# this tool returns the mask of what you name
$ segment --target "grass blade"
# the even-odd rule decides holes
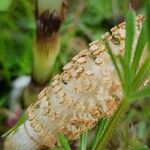
[[[2,137],[6,137],[7,136],[12,132],[16,131],[18,127],[24,123],[27,119],[27,116],[25,112],[23,114],[18,121],[14,126],[15,127],[13,127],[8,131],[4,134],[3,133]]]
[[[57,147],[52,148],[54,149],[47,149],[50,150],[62,150],[64,149]]]
[[[64,150],[71,150],[70,146],[68,141],[63,134],[60,134],[59,136],[59,140]]]
[[[130,66],[131,58],[131,54],[133,47],[134,38],[135,32],[135,15],[134,11],[131,10],[127,13],[126,18],[126,32],[125,47],[125,52],[124,57],[125,61],[129,63],[129,67]]]
[[[135,90],[139,88],[144,81],[145,80],[146,80],[150,73],[150,58],[147,58],[141,67],[136,76],[132,83],[133,87],[133,90]]]
[[[130,100],[135,100],[144,98],[145,97],[150,97],[150,85],[148,86],[143,88],[143,89],[132,94],[130,98],[132,99]]]
[[[98,144],[103,133],[108,123],[108,120],[110,119],[106,119],[104,118],[100,120],[99,120],[98,124],[98,128],[94,139],[91,146],[91,150],[95,150],[97,145]]]
[[[88,133],[86,130],[85,132],[81,134],[80,139],[80,150],[86,150],[87,137],[87,133]]]
[[[143,51],[146,44],[145,31],[145,25],[144,23],[138,39],[135,51],[133,60],[132,64],[131,69],[133,75],[133,79],[134,77],[137,72],[139,66],[139,62],[141,58],[142,54]]]
[[[150,53],[150,0],[146,0],[145,6],[146,14],[146,20],[147,34],[148,46],[148,50]]]
[[[122,67],[123,73],[123,78],[122,76],[123,80],[123,89],[126,96],[127,96],[130,91],[131,86],[130,85],[130,74],[129,76],[130,72],[130,68],[129,68],[127,63],[126,62],[123,58],[124,57],[120,57],[119,61],[120,59],[120,63]]]

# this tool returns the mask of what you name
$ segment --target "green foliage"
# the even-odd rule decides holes
[[[4,1],[0,0],[0,11],[7,11],[9,8],[12,1],[13,0],[6,0]]]
[[[150,58],[148,57],[144,62],[140,68],[136,76],[135,75],[135,79],[131,82],[135,83],[133,85],[133,90],[134,90],[140,87],[141,83],[145,81],[143,80],[147,80],[146,79],[150,73],[149,69],[150,67]]]
[[[135,51],[133,61],[131,65],[131,68],[133,76],[132,78],[134,78],[137,72],[139,66],[139,62],[144,48],[146,42],[145,31],[146,33],[145,29],[145,25],[144,23],[140,34],[138,39]]]
[[[30,74],[32,69],[32,52],[34,33],[34,29],[36,28],[31,28],[31,24],[34,24],[34,21],[32,13],[33,13],[32,9],[32,5],[31,1],[19,0],[15,0],[17,1],[13,2],[10,0],[8,9],[4,12],[0,12],[0,27],[1,31],[0,38],[0,99],[1,99],[5,98],[5,102],[4,104],[6,107],[9,102],[9,96],[5,96],[10,94],[9,93],[11,89],[12,80],[13,80],[17,77],[24,74]],[[8,0],[4,1],[0,0],[0,7],[5,7],[5,2],[6,4]]]
[[[85,132],[81,134],[80,139],[80,150],[86,150],[87,137],[87,133],[88,133],[86,130]]]
[[[147,150],[149,149],[145,147],[141,147],[139,146],[131,149],[132,150]]]
[[[35,27],[32,1],[28,0],[16,0],[12,2],[11,0],[0,0],[0,27],[1,31],[0,36],[0,107],[6,106],[9,101],[9,93],[11,89],[11,84],[14,79],[23,74],[31,74],[32,70],[32,51],[34,43],[34,37]],[[102,0],[94,0],[78,1],[74,0],[74,5],[70,5],[70,8],[74,10],[70,12],[61,28],[62,44],[61,50],[54,67],[52,76],[61,71],[61,66],[67,63],[71,56],[77,53],[76,49],[69,47],[72,40],[79,36],[81,38],[87,43],[96,38],[110,28],[122,21],[121,19],[127,11],[128,6],[128,2],[123,0],[116,0],[112,1]],[[139,90],[140,87],[150,74],[150,61],[148,57],[141,67],[139,63],[146,42],[150,40],[150,34],[144,34],[146,33],[150,33],[150,12],[149,1],[147,0],[145,6],[147,7],[146,11],[147,17],[146,15],[147,20],[140,34],[136,47],[135,52],[133,52],[133,59],[131,59],[132,41],[134,33],[134,19],[135,14],[131,10],[128,14],[126,19],[128,23],[126,27],[127,31],[126,48],[127,50],[125,55],[120,60],[121,68],[119,68],[118,60],[109,47],[109,43],[107,44],[112,61],[114,64],[125,92],[124,93],[127,97],[124,104],[122,104],[114,116],[108,121],[104,119],[100,120],[98,124],[98,128],[94,138],[91,144],[93,150],[95,149],[99,142],[103,141],[105,145],[111,133],[115,126],[118,119],[122,113],[122,110],[127,110],[123,108],[128,107],[128,102],[126,106],[126,100],[130,103],[149,95],[149,87],[146,87]],[[142,101],[136,101],[136,105],[138,105],[138,109],[132,107],[131,112],[128,113],[128,120],[130,120],[130,125],[138,121],[137,138],[141,138],[144,142],[148,141],[149,135],[147,135],[149,129],[148,127],[150,115],[149,103]],[[65,137],[61,134],[60,138],[60,142],[63,148],[56,147],[53,149],[70,149],[69,143]],[[86,143],[86,132],[81,136],[80,140],[84,150]],[[147,148],[139,144],[139,146],[133,146],[133,150],[146,150]],[[27,117],[23,117],[22,121],[16,125],[15,130]],[[142,120],[144,123],[144,127],[140,124]],[[141,9],[136,12],[144,10],[141,4]],[[83,4],[84,9],[80,12],[82,5]],[[115,10],[119,10],[117,16]],[[78,21],[74,18],[78,18]]]
[[[109,119],[108,119],[102,118],[104,119],[100,119],[98,122],[98,128],[96,132],[95,138],[94,138],[92,143],[91,144],[91,150],[95,150],[95,148],[96,148],[99,141],[102,136],[102,134],[103,134],[108,123]]]
[[[149,85],[140,90],[134,93],[130,96],[130,99],[135,100],[144,98],[149,97],[150,97],[150,86]]]
[[[63,134],[60,134],[59,136],[59,140],[61,144],[63,149],[66,150],[71,150],[69,144],[68,140],[67,140]]]
[[[129,37],[125,39],[125,48],[124,61],[128,64],[130,65],[131,59],[131,54],[133,49],[133,45],[135,34],[135,14],[132,10],[128,12],[126,16],[126,22],[127,22],[125,30],[126,30],[126,37]],[[130,67],[129,65],[128,68]]]
[[[7,136],[11,133],[16,132],[16,131],[18,128],[18,126],[19,128],[21,124],[22,125],[27,119],[27,115],[24,111],[24,113],[17,122],[14,126],[15,127],[12,127],[9,131],[2,135],[2,137],[6,137]]]
[[[83,16],[82,20],[87,24],[91,25],[93,25],[91,26],[96,25],[106,17],[106,18],[108,17],[109,18],[111,16],[112,12],[111,5],[111,1],[102,0],[99,2],[96,1],[98,0],[87,0],[87,8],[84,13]],[[94,16],[96,17],[93,17]]]
[[[113,130],[115,126],[121,118],[123,113],[124,115],[127,109],[130,105],[131,104],[131,100],[138,100],[142,98],[149,97],[150,97],[150,85],[147,85],[147,86],[141,89],[141,87],[143,87],[144,81],[149,77],[150,73],[150,69],[149,65],[150,61],[149,57],[146,59],[141,67],[139,67],[139,63],[142,53],[143,52],[146,45],[145,37],[149,37],[149,32],[145,32],[145,30],[146,26],[148,31],[149,30],[148,26],[143,25],[142,31],[140,33],[139,39],[135,50],[133,60],[132,59],[133,47],[135,36],[135,16],[133,11],[129,11],[126,17],[126,34],[125,47],[125,51],[124,55],[119,58],[120,60],[121,68],[118,67],[117,60],[114,55],[109,46],[108,44],[108,47],[110,56],[115,67],[122,84],[123,92],[124,90],[124,95],[121,103],[119,107],[111,119],[103,135],[100,139],[97,149],[104,149],[105,146],[107,142],[107,140]],[[150,20],[149,16],[148,16],[145,24],[149,24]],[[150,9],[150,4],[149,7],[146,7],[146,11],[147,13]],[[147,42],[149,46],[150,41],[148,40]],[[139,40],[143,40],[144,41],[139,41]],[[147,15],[149,15],[148,12]],[[149,51],[149,49],[146,50]],[[140,147],[136,148],[139,149],[139,148]]]
[[[145,4],[146,10],[146,16],[147,24],[146,22],[147,29],[146,27],[147,31],[146,29],[147,33],[148,47],[149,52],[150,50],[150,10],[149,12],[150,6],[150,0],[146,0]]]

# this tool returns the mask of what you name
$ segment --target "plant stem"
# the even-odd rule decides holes
[[[59,136],[59,140],[64,150],[71,150],[70,147],[68,140],[67,140],[63,134],[60,134]]]
[[[92,143],[91,146],[92,144],[91,149],[94,150],[95,150],[96,147],[99,141],[99,140],[102,136],[104,132],[106,127],[107,127],[107,124],[109,120],[107,117],[107,119],[105,118],[100,120],[99,119],[98,127],[95,138]]]
[[[60,51],[61,46],[59,33],[60,27],[65,18],[66,13],[67,9],[67,3],[63,0],[36,0],[35,10],[36,30],[36,37],[35,44],[33,52],[33,57],[34,61],[33,62],[32,79],[30,84],[29,85],[25,90],[24,95],[23,93],[24,98],[24,102],[23,102],[25,107],[29,106],[31,103],[35,102],[37,98],[37,94],[47,85],[50,80],[52,74],[52,70],[56,61],[56,59]]]
[[[108,139],[110,136],[117,123],[121,120],[123,115],[126,111],[129,105],[129,101],[128,103],[127,99],[123,99],[123,100],[120,105],[118,109],[116,111],[114,115],[110,121],[101,138],[96,148],[96,150],[103,150],[108,140]]]
[[[82,135],[81,133],[80,140],[80,150],[86,150],[87,137],[87,133],[89,132],[85,131]]]
[[[37,85],[44,85],[49,81],[52,69],[60,50],[61,45],[59,41],[59,30],[62,23],[65,17],[66,12],[67,8],[67,4],[61,0],[40,0],[36,1],[35,17],[36,23],[36,39],[34,51],[33,56],[34,56],[33,73],[32,77],[34,81],[35,81]]]

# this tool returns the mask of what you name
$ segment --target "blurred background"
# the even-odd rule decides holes
[[[11,127],[12,127],[22,113],[22,109],[20,109],[16,112],[13,112],[12,110],[14,102],[10,102],[14,94],[13,91],[16,84],[20,89],[20,83],[17,79],[22,77],[24,80],[30,80],[29,77],[32,73],[33,59],[33,50],[35,39],[35,37],[34,0],[0,0],[0,136],[4,133]],[[68,1],[69,8],[65,20],[62,25],[60,30],[61,40],[61,49],[54,66],[52,72],[52,76],[60,72],[62,66],[68,62],[72,57],[80,51],[88,47],[88,43],[99,38],[101,34],[123,21],[125,15],[129,8],[133,8],[136,12],[137,15],[143,13],[144,0],[76,0],[72,0]],[[145,144],[150,146],[150,114],[149,103],[145,101],[139,101],[130,108],[132,109],[128,112],[126,121],[118,127],[120,128],[115,132],[113,137],[117,137],[111,139],[108,146],[115,149],[118,145],[122,145],[125,147],[135,144]],[[21,84],[26,84],[21,81]],[[2,144],[2,137],[0,141]],[[19,82],[14,82],[17,80]]]

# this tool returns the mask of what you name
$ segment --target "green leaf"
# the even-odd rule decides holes
[[[88,133],[86,130],[85,132],[81,134],[80,139],[80,150],[86,150],[87,137],[87,133]]]
[[[59,140],[61,144],[64,149],[65,150],[71,150],[70,145],[69,147],[69,142],[68,141],[63,134],[60,134],[59,136]]]
[[[133,47],[134,38],[135,34],[135,15],[134,11],[131,10],[127,13],[126,18],[126,32],[125,47],[125,51],[124,58],[127,63],[129,63],[129,67],[130,66],[131,58],[131,54]]]
[[[133,100],[137,100],[141,99],[145,97],[150,97],[150,85],[143,88],[143,89],[134,93],[130,96],[130,98],[133,102]]]
[[[148,45],[148,49],[150,53],[150,0],[146,0],[145,7],[146,15],[146,19],[147,31],[147,35]]]
[[[122,79],[123,77],[123,89],[126,96],[129,94],[131,88],[130,83],[130,79],[131,81],[130,76],[130,67],[129,69],[127,62],[122,58],[124,57],[120,57],[119,61],[120,60],[121,67],[122,66],[123,73],[122,77],[123,75]]]
[[[109,119],[107,118],[108,119],[104,118],[102,119],[100,119],[98,123],[98,128],[94,139],[91,145],[91,150],[95,150],[96,147],[99,142],[102,135],[103,134],[106,127],[108,123]]]
[[[147,123],[144,121],[140,121],[138,124],[138,128],[137,132],[138,138],[143,139],[145,138],[145,134],[147,129]]]
[[[134,80],[132,81],[133,89],[134,90],[138,89],[141,85],[147,78],[150,74],[150,58],[147,58],[144,62],[137,74]]]
[[[125,52],[123,57],[120,57],[120,62],[122,66],[123,73],[123,77],[124,85],[123,83],[124,92],[126,96],[129,95],[131,87],[131,72],[130,70],[131,56],[133,48],[133,45],[135,33],[135,13],[131,10],[127,13],[126,18],[126,30],[125,28],[126,32],[125,45]]]
[[[23,114],[15,125],[14,127],[13,127],[8,131],[4,134],[1,136],[4,137],[8,136],[11,132],[15,132],[20,126],[21,125],[27,120],[27,116],[25,112]]]
[[[147,150],[149,149],[145,146],[146,147],[141,146],[137,146],[137,147],[130,149],[133,150]]]
[[[145,25],[144,23],[138,39],[136,47],[134,54],[134,56],[131,69],[133,78],[134,78],[135,74],[136,75],[139,65],[140,60],[142,55],[142,53],[146,44],[145,31]]]
[[[10,0],[0,0],[0,11],[7,11],[8,10],[10,5],[12,1]]]
[[[51,150],[63,150],[64,149],[57,147],[55,147]],[[48,149],[50,150],[52,149]]]

